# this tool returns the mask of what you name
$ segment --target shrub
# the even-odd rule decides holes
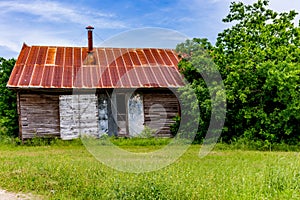
[[[203,138],[207,131],[212,110],[211,109],[214,104],[209,95],[208,89],[200,72],[204,70],[211,64],[205,53],[209,54],[216,65],[222,77],[226,91],[227,109],[226,120],[222,135],[222,140],[229,142],[234,139],[245,138],[250,141],[259,141],[267,145],[283,141],[290,144],[296,144],[300,142],[300,86],[299,50],[300,42],[300,28],[295,25],[293,21],[298,13],[294,11],[283,13],[278,13],[267,8],[269,0],[259,0],[252,5],[246,5],[241,2],[231,4],[229,15],[222,20],[227,23],[234,23],[231,27],[218,34],[217,40],[214,46],[204,39],[197,39],[189,40],[177,46],[177,51],[182,54],[183,58],[179,63],[179,68],[191,86],[197,97],[201,118],[199,122],[198,138]],[[213,96],[217,96],[219,92],[212,92]]]
[[[11,59],[7,60],[1,57],[0,58],[0,135],[10,136],[15,137],[18,135],[18,119],[17,108],[16,93],[6,87],[10,75],[15,63],[15,59]]]

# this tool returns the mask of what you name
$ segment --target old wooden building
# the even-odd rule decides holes
[[[174,116],[180,112],[179,104],[175,94],[172,90],[183,86],[183,80],[177,68],[178,57],[174,50],[168,49],[142,48],[94,48],[92,44],[92,27],[88,27],[89,43],[88,47],[31,46],[24,44],[12,72],[7,86],[17,92],[20,136],[23,139],[35,137],[59,137],[63,139],[69,139],[76,138],[83,134],[94,135],[98,136],[104,133],[111,135],[121,135],[134,136],[140,134],[146,125],[155,130],[157,135],[166,136],[170,134],[170,125]]]

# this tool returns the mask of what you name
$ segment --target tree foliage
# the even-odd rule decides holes
[[[190,108],[182,108],[181,110],[183,115],[189,116],[189,120],[184,125],[188,127],[191,120],[198,120],[199,127],[196,139],[201,141],[209,132],[209,139],[213,139],[217,135],[218,129],[223,124],[225,116],[225,98],[224,87],[221,76],[219,75],[217,67],[214,63],[210,54],[213,47],[206,39],[196,39],[188,40],[184,43],[177,45],[176,49],[182,58],[178,65],[178,67],[188,83],[185,87],[180,89],[181,93],[181,102],[186,105],[191,104]],[[196,102],[192,100],[195,95]]]
[[[213,46],[202,40],[197,39],[202,42],[194,43],[190,49],[197,48],[197,46],[207,49],[222,76],[226,88],[227,108],[226,121],[222,136],[224,140],[229,140],[242,137],[253,140],[264,140],[270,142],[279,142],[283,141],[293,143],[300,141],[300,28],[294,25],[293,21],[297,13],[293,11],[282,13],[278,13],[267,8],[269,0],[260,0],[252,5],[246,5],[240,2],[231,4],[230,8],[230,12],[222,21],[226,23],[234,23],[234,25],[218,34],[216,45]],[[179,63],[182,72],[192,84],[194,89],[201,87],[196,90],[205,90],[199,74],[190,70],[192,66],[196,65],[201,66],[202,62],[194,63],[190,62],[185,59]],[[207,94],[201,93],[197,93],[200,100],[200,106],[210,98]],[[194,53],[188,56],[192,57],[198,56]],[[206,116],[202,119],[207,122],[208,117]],[[204,124],[200,123],[200,129]],[[191,42],[188,40],[185,45]]]
[[[17,110],[16,93],[6,87],[8,80],[12,70],[15,63],[15,59],[11,59],[7,60],[1,57],[0,58],[0,135],[13,136],[17,136],[18,132],[18,117]]]

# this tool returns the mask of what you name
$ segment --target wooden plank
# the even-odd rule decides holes
[[[19,132],[19,138],[22,139],[22,129],[21,116],[21,112],[20,97],[20,92],[17,92],[17,108],[18,118]]]
[[[167,90],[157,91],[151,90],[153,91],[148,91],[144,93],[144,112],[145,124],[146,126],[150,126],[150,128],[157,130],[157,136],[162,137],[170,137],[171,135],[170,129],[170,125],[176,122],[172,119],[179,113],[179,106],[178,101],[176,97],[172,92]]]
[[[26,139],[36,137],[45,137],[43,136],[52,137],[59,136],[59,116],[58,99],[58,95],[31,94],[23,94],[19,93],[20,125],[20,132],[21,130],[20,136],[22,139]]]

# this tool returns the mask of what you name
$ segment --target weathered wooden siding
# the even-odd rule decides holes
[[[36,137],[51,137],[60,136],[59,117],[59,99],[58,95],[34,94],[25,94],[19,93],[19,112],[20,116],[19,117],[20,131],[22,131],[21,135],[22,139],[26,139]]]
[[[100,135],[100,123],[99,118],[103,115],[99,115],[99,105],[98,95],[92,94],[70,95],[45,94],[23,93],[19,93],[18,105],[20,132],[20,136],[24,139],[35,137],[60,137],[63,139],[73,139],[85,134],[92,135]],[[126,93],[128,102],[123,105],[128,107],[126,112],[128,127],[126,129],[130,135],[137,135],[139,131],[133,134],[131,129],[135,127],[133,123],[140,121],[133,117],[137,114],[145,124],[137,123],[142,129],[144,124],[157,131],[158,136],[170,136],[170,125],[174,123],[173,118],[179,113],[179,106],[176,96],[169,90],[147,90],[143,89],[137,91],[142,101],[139,105],[142,109],[137,113],[136,106],[130,107],[133,102]],[[116,122],[118,109],[113,112],[112,108],[117,106],[116,100],[111,102],[109,98],[112,98],[111,94],[102,92],[103,94],[107,95],[107,102],[108,130],[108,135],[122,135],[120,124]],[[114,107],[110,104],[114,102]],[[116,116],[112,117],[114,113]]]
[[[96,136],[99,135],[98,124],[98,97],[94,94],[83,94],[81,95],[60,95],[59,99],[60,119],[60,131],[62,139],[72,139],[77,138],[81,135],[92,135]]]
[[[171,91],[167,90],[163,91],[144,92],[144,107],[145,125],[157,131],[158,136],[170,136],[170,125],[174,123],[173,117],[174,118],[179,112],[179,106],[178,101],[176,97]]]

